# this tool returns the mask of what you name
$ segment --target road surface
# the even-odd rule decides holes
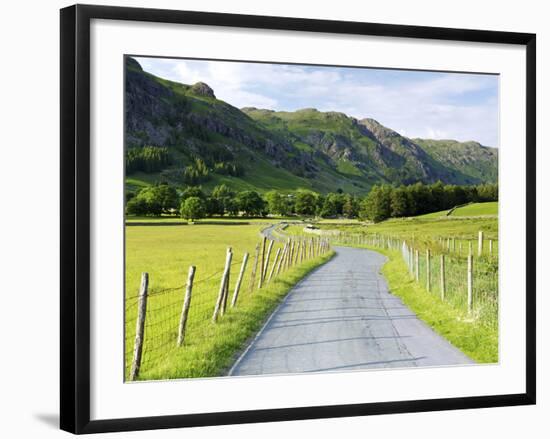
[[[379,273],[386,257],[374,251],[336,246],[336,256],[310,274],[294,287],[230,370],[229,375],[252,375],[349,370],[370,368],[409,367],[466,364],[475,363],[427,326],[398,298],[389,293],[385,278]]]

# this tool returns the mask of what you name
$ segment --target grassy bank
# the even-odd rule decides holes
[[[451,304],[440,299],[437,294],[430,293],[422,286],[416,283],[409,274],[407,267],[399,251],[370,248],[387,256],[389,261],[384,265],[382,272],[386,278],[391,292],[402,299],[405,304],[422,320],[438,333],[475,361],[481,363],[491,363],[498,362],[498,327],[485,325],[480,321],[473,320],[469,317],[464,309],[458,309]]]

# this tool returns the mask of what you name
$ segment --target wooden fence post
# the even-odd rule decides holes
[[[255,256],[254,263],[251,274],[251,278],[249,288],[249,292],[252,292],[254,287],[256,274],[258,265],[260,246],[260,244],[257,244],[255,251]]]
[[[285,243],[279,262],[278,267],[277,265],[276,275],[278,276],[281,270],[281,268],[283,264],[284,259],[286,255],[287,249],[287,243]]]
[[[419,279],[419,251],[417,250],[415,250],[415,274],[416,280],[418,283]]]
[[[479,231],[478,236],[478,256],[480,257],[482,256],[483,246],[483,231]]]
[[[299,252],[301,241],[297,239],[296,244],[294,260],[294,265],[298,265],[299,259]]]
[[[269,283],[271,280],[277,265],[281,251],[280,247],[279,249],[278,247],[275,257],[267,282]]]
[[[266,236],[263,236],[262,243],[261,255],[260,272],[258,287],[258,290],[262,288],[264,273],[263,274],[264,269],[265,259],[265,254],[266,240],[267,240]]]
[[[446,291],[445,288],[446,288],[445,275],[445,258],[444,254],[441,254],[440,259],[440,278],[441,286],[440,284],[441,294],[441,299],[444,300]]]
[[[291,240],[292,239],[288,238],[287,245],[287,249],[283,263],[283,270],[285,270],[289,268],[289,259],[291,248]]]
[[[131,364],[130,380],[134,381],[138,378],[140,369],[143,348],[146,312],[147,305],[148,285],[148,279],[149,281],[148,273],[144,272],[141,276],[141,281],[138,302],[138,313],[136,323],[136,330],[132,366]]]
[[[192,291],[193,283],[196,267],[191,265],[189,268],[185,294],[184,301],[180,318],[177,343],[178,346],[182,346],[184,342],[186,326],[191,300]]]
[[[401,252],[403,255],[403,259],[407,265],[407,269],[409,272],[410,274],[411,270],[411,261],[409,257],[409,248],[408,250],[407,245],[404,240],[403,243],[401,245]],[[405,252],[407,252],[407,256],[405,256]]]
[[[473,303],[473,255],[469,254],[468,257],[467,281],[467,291],[468,297],[467,295],[468,313],[470,314],[472,313]]]
[[[285,242],[281,256],[281,264],[280,271],[283,272],[285,271],[286,267],[286,262],[289,250],[290,244],[290,239],[287,239],[287,242]]]
[[[227,275],[225,281],[225,285],[221,310],[221,315],[225,314],[229,292],[230,280],[231,265],[232,255],[232,248],[230,247],[229,246],[227,251],[231,254],[231,257],[229,261],[229,266],[227,271]]]
[[[270,240],[270,242],[268,248],[267,254],[264,266],[263,265],[262,276],[262,285],[265,281],[265,277],[266,279],[267,271],[269,266],[270,256],[272,251],[273,243],[274,245],[274,240]]]
[[[473,254],[472,251],[472,241],[470,240],[468,240],[468,255],[472,255]]]
[[[230,267],[231,265],[232,253],[229,247],[226,254],[226,261],[224,271],[222,275],[219,293],[212,318],[212,321],[215,323],[221,310],[223,304],[226,287],[229,275]]]
[[[231,307],[235,306],[237,301],[240,288],[244,274],[246,268],[249,255],[246,251],[243,256],[243,258],[238,278],[235,287],[231,303]]]
[[[427,276],[426,285],[427,291],[430,292],[431,288],[431,283],[430,260],[430,251],[428,248],[426,251],[426,278]]]

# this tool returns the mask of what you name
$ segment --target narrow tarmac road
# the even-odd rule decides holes
[[[469,364],[474,362],[427,326],[398,298],[389,293],[385,278],[379,273],[386,257],[374,251],[343,247],[336,247],[336,257],[311,273],[292,289],[284,301],[276,310],[256,337],[229,371],[230,376],[332,371],[373,368],[406,367]]]

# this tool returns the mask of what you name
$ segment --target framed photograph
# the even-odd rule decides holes
[[[78,5],[61,9],[61,428],[74,434],[535,404],[535,34],[196,12]]]

